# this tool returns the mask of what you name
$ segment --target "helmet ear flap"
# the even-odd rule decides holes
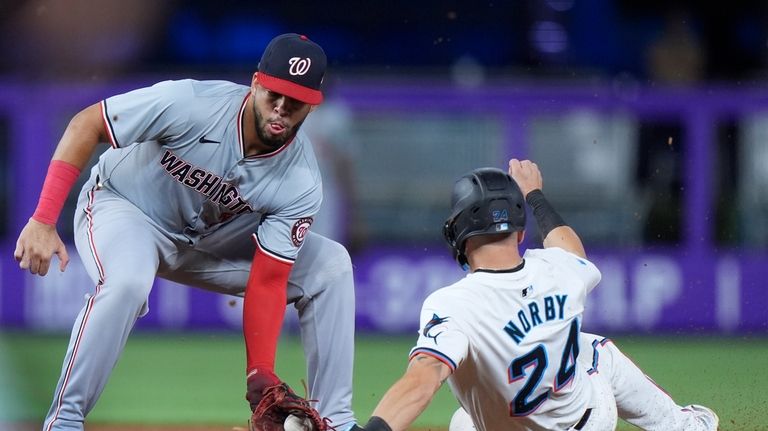
[[[451,248],[455,243],[455,235],[453,229],[453,219],[449,219],[444,223],[443,230],[443,234],[444,238]]]
[[[457,230],[457,224],[462,217],[464,213],[460,213],[455,216],[450,218],[444,223],[443,230],[444,239],[448,244],[451,250],[454,259],[465,269],[467,269],[467,259],[462,246],[459,242],[459,236],[461,235]]]

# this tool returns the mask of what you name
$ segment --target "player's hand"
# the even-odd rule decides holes
[[[509,162],[509,168],[508,173],[517,183],[524,197],[530,192],[537,189],[541,190],[543,186],[542,176],[537,165],[529,160],[525,160],[511,159]]]
[[[19,235],[14,253],[14,257],[19,263],[20,269],[27,270],[33,274],[46,275],[49,269],[50,263],[53,255],[56,254],[59,260],[59,270],[63,272],[68,264],[69,260],[68,254],[65,246],[58,234],[55,226],[49,225],[30,219]]]

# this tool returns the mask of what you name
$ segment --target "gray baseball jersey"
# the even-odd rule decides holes
[[[115,96],[102,102],[103,113],[112,144],[118,151],[105,151],[96,167],[101,183],[127,199],[158,224],[165,233],[193,244],[237,215],[254,213],[267,215],[258,229],[259,245],[275,254],[291,259],[296,256],[307,222],[318,211],[322,197],[322,186],[315,156],[305,135],[300,131],[293,141],[270,153],[252,157],[243,157],[242,117],[249,88],[224,81],[204,81],[184,80],[163,82],[150,87]]]
[[[342,245],[307,231],[322,199],[320,175],[310,142],[301,131],[288,143],[268,154],[244,158],[242,121],[250,87],[219,81],[167,81],[106,99],[101,104],[103,119],[113,147],[102,155],[80,194],[74,222],[76,247],[95,287],[76,320],[53,401],[45,421],[44,430],[82,430],[84,419],[97,401],[137,318],[148,312],[148,298],[155,276],[223,293],[240,294],[245,290],[255,252],[254,235],[259,248],[273,258],[294,263],[288,281],[287,299],[297,307],[306,357],[310,397],[318,400],[317,409],[342,429],[355,421],[350,407],[354,348],[354,291],[350,257]]]

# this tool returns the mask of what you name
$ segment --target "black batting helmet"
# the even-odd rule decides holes
[[[454,257],[461,266],[468,264],[465,253],[466,240],[471,236],[510,233],[525,230],[526,215],[523,195],[515,181],[504,171],[494,168],[478,168],[460,177],[454,185],[451,202],[452,208],[451,214],[444,224],[443,233],[445,239],[452,250]]]

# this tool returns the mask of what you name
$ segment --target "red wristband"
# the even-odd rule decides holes
[[[75,166],[67,162],[59,160],[52,160],[49,166],[37,207],[32,217],[32,219],[44,224],[55,225],[61,212],[67,197],[71,189],[79,176],[81,171]]]

